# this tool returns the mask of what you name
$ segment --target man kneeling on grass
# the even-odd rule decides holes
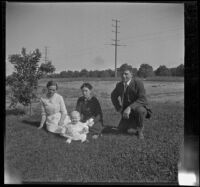
[[[150,118],[152,112],[150,108],[147,100],[143,83],[140,80],[133,78],[132,71],[132,67],[126,64],[125,64],[120,67],[121,73],[121,77],[122,81],[118,83],[117,83],[115,88],[112,92],[111,95],[111,99],[114,106],[117,111],[121,113],[122,117],[121,119],[118,127],[119,131],[124,132],[129,132],[127,133],[132,134],[136,133],[138,135],[139,139],[144,139],[143,132],[144,128],[143,123],[145,117]],[[120,96],[121,100],[118,100]]]
[[[81,142],[83,142],[87,141],[87,135],[89,131],[89,127],[90,127],[94,124],[93,119],[90,119],[88,120],[84,123],[80,122],[81,116],[80,118],[80,113],[77,111],[73,111],[70,116],[71,120],[72,121],[62,126],[61,134],[60,135],[65,137],[67,138],[66,142],[69,143],[71,143],[72,140],[81,140]]]

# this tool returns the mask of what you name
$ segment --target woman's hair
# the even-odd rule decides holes
[[[56,91],[58,88],[58,86],[56,82],[51,80],[50,82],[49,80],[46,86],[47,88],[51,86],[56,86]]]
[[[93,87],[92,86],[90,83],[83,83],[81,87],[79,88],[83,89],[85,87],[89,89],[90,90],[92,90]]]

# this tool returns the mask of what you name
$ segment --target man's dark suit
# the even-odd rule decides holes
[[[112,92],[111,95],[111,99],[113,104],[117,111],[121,110],[122,114],[125,109],[129,106],[131,108],[131,112],[129,118],[130,119],[126,119],[122,118],[119,124],[119,130],[125,132],[130,128],[138,129],[142,131],[143,129],[143,121],[145,117],[150,119],[151,113],[152,113],[147,100],[143,83],[140,80],[136,79],[132,79],[130,83],[125,90],[124,85],[123,81],[118,83],[117,84],[115,88]],[[119,97],[123,100],[120,104]]]

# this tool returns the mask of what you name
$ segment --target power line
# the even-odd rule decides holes
[[[112,27],[115,27],[115,31],[111,31],[115,33],[115,39],[111,39],[116,43],[112,44],[114,43],[110,44],[104,44],[107,45],[111,45],[115,46],[115,77],[117,77],[117,47],[120,46],[125,46],[127,45],[122,45],[117,43],[121,40],[118,40],[117,34],[121,32],[118,32],[118,28],[121,27],[117,24],[121,21],[120,20],[114,19],[111,20],[115,22],[115,25],[112,24]]]
[[[147,33],[140,35],[126,37],[120,38],[123,39],[127,39],[134,38],[143,37],[148,36],[146,37],[153,35],[157,35],[164,34],[168,32],[177,32],[177,30],[184,30],[184,28],[170,28],[172,29],[167,29],[164,31],[157,32],[153,33]]]
[[[162,37],[158,35],[156,36],[152,36],[145,38],[141,38],[141,39],[136,37],[135,39],[128,40],[133,44],[128,44],[130,45],[134,45],[134,43],[143,42],[150,40],[154,40],[158,38],[158,37]],[[179,33],[173,33],[171,34],[166,35],[159,39],[159,41],[164,40],[166,40],[167,39],[166,37],[172,36],[170,37],[181,34]],[[167,40],[171,39],[173,38],[168,38],[169,39]]]

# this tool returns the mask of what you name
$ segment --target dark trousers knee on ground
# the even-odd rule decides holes
[[[131,112],[129,116],[129,119],[127,119],[121,118],[118,128],[119,128],[119,131],[126,133],[128,129],[132,128],[137,130],[139,131],[143,131],[144,127],[143,121],[144,123],[144,118],[145,118],[147,114],[147,109],[142,106],[140,106],[138,107],[133,110],[131,110]]]

